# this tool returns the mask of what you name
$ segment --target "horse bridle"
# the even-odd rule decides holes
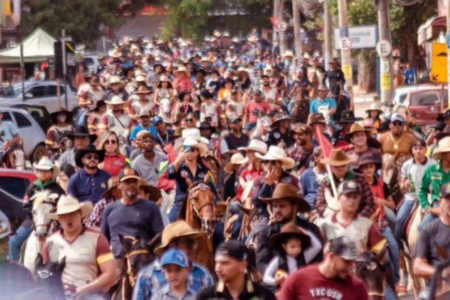
[[[36,225],[34,222],[33,217],[32,220],[32,225],[33,231],[37,231],[35,230],[39,227],[45,227],[46,229],[46,233],[47,233],[50,227],[56,223],[56,221],[52,220],[47,224],[40,224]],[[56,207],[56,203],[54,202],[44,200],[44,201],[40,202],[43,204],[48,204],[52,206],[52,211],[50,212],[54,212]]]
[[[137,277],[133,272],[132,265],[131,267],[131,262],[130,258],[136,255],[143,254],[149,254],[149,251],[145,249],[141,249],[139,250],[134,250],[129,253],[125,255],[127,266],[127,272],[128,278],[130,282],[131,287],[134,287],[136,283],[136,279]]]
[[[193,201],[191,201],[194,193],[198,190],[204,191],[207,190],[211,191],[211,189],[208,185],[204,183],[201,183],[199,184],[190,190],[189,195],[189,199],[193,204]],[[207,202],[198,208],[194,205],[192,205],[192,207],[198,219],[201,220],[201,218],[200,211],[206,206],[212,206],[210,207],[214,210],[212,211],[215,212],[215,208],[213,203]]]

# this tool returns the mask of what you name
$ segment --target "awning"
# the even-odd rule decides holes
[[[417,32],[418,36],[418,45],[422,45],[425,42],[429,40],[433,37],[433,27],[442,26],[446,27],[446,17],[444,16],[434,16],[428,20],[423,24],[420,26]]]

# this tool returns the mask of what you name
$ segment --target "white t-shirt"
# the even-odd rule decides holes
[[[420,190],[423,176],[427,168],[437,162],[432,159],[428,158],[427,159],[426,163],[422,165],[415,163],[414,158],[410,158],[410,159],[406,161],[403,165],[401,169],[401,177],[410,179],[411,178],[414,182],[415,188],[415,192],[407,191],[405,194],[405,200],[414,200],[418,199],[418,194]]]

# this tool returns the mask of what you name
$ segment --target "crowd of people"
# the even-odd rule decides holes
[[[450,227],[450,111],[444,113],[430,132],[421,131],[405,106],[396,107],[372,105],[364,118],[355,116],[353,103],[344,90],[345,78],[337,58],[324,65],[321,55],[304,53],[299,61],[290,50],[283,54],[268,41],[254,34],[243,40],[215,30],[199,47],[189,40],[127,39],[100,58],[97,73],[77,77],[78,107],[72,112],[62,109],[51,114],[52,125],[47,132],[47,155],[32,165],[38,179],[29,187],[23,200],[26,219],[17,226],[1,214],[0,238],[9,246],[8,260],[0,263],[0,299],[10,299],[42,288],[34,280],[39,272],[35,266],[23,268],[23,248],[30,236],[35,236],[43,265],[64,263],[62,279],[66,299],[104,299],[111,295],[111,287],[130,277],[131,297],[136,300],[165,299],[368,299],[368,295],[378,291],[390,299],[406,293],[405,273],[400,267],[405,238],[404,228],[418,204],[424,214],[416,249],[409,249],[414,255],[414,267],[409,274],[429,280],[443,258],[435,246],[450,251],[447,235]],[[212,193],[213,203],[210,213],[218,216],[211,234],[188,224],[185,214],[193,189]],[[363,253],[375,253],[384,272],[381,278],[383,290],[376,291],[354,272],[355,265],[363,261]],[[13,124],[3,120],[0,113],[1,146],[4,151],[23,142]],[[214,267],[203,265],[196,255],[205,238],[212,240]],[[130,271],[130,254],[148,254],[149,260],[135,273]],[[40,220],[40,207],[46,204],[50,206]],[[130,250],[142,243],[151,250]],[[218,213],[220,205],[226,205],[222,218]]]

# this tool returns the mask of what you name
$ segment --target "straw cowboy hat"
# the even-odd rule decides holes
[[[35,174],[36,174],[38,170],[47,171],[52,171],[52,176],[53,180],[55,180],[59,174],[59,170],[57,166],[47,157],[45,157],[45,156],[41,158],[38,163],[34,163],[33,166],[33,170]]]
[[[202,157],[206,155],[208,151],[208,147],[204,144],[200,142],[196,139],[192,137],[187,137],[183,142],[183,147],[193,147],[197,149],[198,149],[200,156]]]
[[[109,81],[109,85],[116,84],[123,85],[124,83],[120,78],[119,76],[111,76]]]
[[[344,150],[342,149],[333,149],[331,153],[329,158],[325,158],[321,159],[321,163],[326,164],[337,167],[347,165],[355,161],[355,159],[356,158],[347,156]]]
[[[303,249],[307,249],[311,244],[311,239],[307,233],[302,229],[296,226],[294,223],[290,222],[282,227],[280,232],[271,236],[270,239],[270,243],[272,247],[277,248],[275,247],[280,247],[287,239],[292,238],[297,238],[301,240],[301,248]]]
[[[252,139],[247,147],[241,147],[236,150],[243,151],[247,151],[249,150],[254,151],[263,155],[265,155],[267,152],[267,148],[268,148],[266,143],[262,141],[256,139]]]
[[[311,126],[315,124],[319,124],[326,125],[326,121],[323,115],[324,114],[318,113],[316,114],[310,114],[308,117],[307,123],[310,127]]]
[[[140,86],[136,92],[135,93],[135,94],[140,95],[147,95],[151,93],[151,91],[145,86]]]
[[[57,206],[56,212],[54,213],[47,214],[47,218],[54,220],[58,220],[60,216],[78,211],[81,211],[82,219],[83,219],[89,216],[93,209],[93,205],[92,202],[88,201],[81,203],[75,198],[70,195],[62,195],[59,200]]]
[[[434,151],[432,156],[433,156],[434,159],[440,159],[442,158],[442,154],[445,153],[450,152],[450,137],[445,137],[439,141],[438,146]]]
[[[310,206],[303,198],[298,195],[298,189],[294,185],[286,183],[280,183],[276,185],[276,186],[271,198],[260,198],[261,201],[265,203],[270,205],[275,201],[284,200],[288,201],[295,205],[298,205],[298,212],[306,212],[311,210]]]
[[[179,73],[183,73],[187,76],[188,75],[188,71],[187,71],[186,67],[182,66],[180,66],[172,73],[176,74]]]
[[[370,114],[370,111],[377,111],[380,113],[378,114],[383,114],[383,112],[378,106],[376,103],[373,103],[368,110],[364,111],[368,114]]]
[[[224,168],[227,173],[233,173],[234,171],[234,166],[237,165],[241,165],[246,163],[249,161],[248,157],[244,157],[240,152],[233,154],[231,157],[230,162],[227,163]]]
[[[144,75],[138,75],[135,77],[135,81],[138,82],[145,82],[146,79]]]
[[[290,50],[288,50],[284,53],[283,58],[289,57],[293,58],[294,56],[293,52]]]
[[[347,141],[350,142],[350,140],[354,133],[359,132],[363,132],[366,134],[367,138],[370,138],[371,134],[371,130],[369,129],[364,128],[361,124],[357,123],[354,123],[351,127],[349,133],[348,132],[345,136]]]
[[[261,153],[256,153],[255,156],[259,158],[263,161],[281,161],[282,163],[282,168],[285,169],[291,169],[295,166],[295,162],[292,158],[288,157],[285,151],[281,148],[277,146],[270,146],[267,153],[265,155],[259,154]]]
[[[195,230],[188,225],[185,221],[180,220],[170,224],[166,226],[162,233],[161,243],[156,249],[155,247],[154,253],[159,256],[163,254],[166,249],[168,245],[176,239],[184,237],[195,238],[205,236],[206,233],[201,231]]]
[[[79,96],[78,99],[78,103],[80,106],[83,105],[89,105],[93,103],[90,99],[85,96]]]
[[[122,105],[126,103],[126,101],[125,101],[119,96],[113,96],[110,101],[105,101],[106,104],[111,105]]]
[[[155,202],[159,201],[162,197],[161,191],[156,187],[148,184],[147,181],[146,181],[141,178],[140,181],[139,188],[141,188],[143,189],[150,195],[148,200]]]
[[[116,177],[114,178],[110,178],[108,181],[108,189],[107,191],[103,193],[101,197],[104,199],[112,195],[114,193],[112,192],[117,192],[120,196],[120,197],[116,199],[120,199],[121,197],[121,192],[119,188],[118,187],[118,178]]]

